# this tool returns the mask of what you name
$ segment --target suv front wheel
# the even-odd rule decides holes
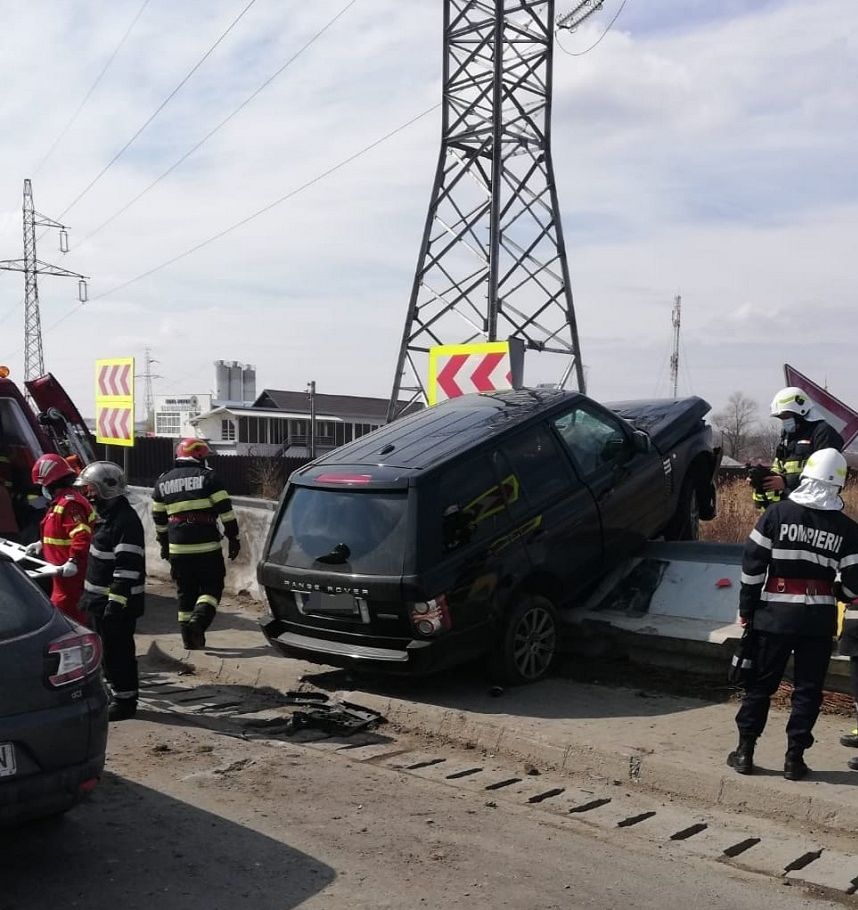
[[[548,599],[539,595],[525,595],[516,603],[508,617],[498,655],[504,679],[511,684],[531,683],[543,678],[549,670],[556,652],[557,638],[557,615],[554,607]]]

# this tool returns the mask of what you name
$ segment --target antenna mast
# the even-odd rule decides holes
[[[673,351],[670,358],[670,366],[673,398],[676,398],[678,394],[679,350],[681,317],[681,295],[676,295],[674,302],[672,313],[673,337]]]

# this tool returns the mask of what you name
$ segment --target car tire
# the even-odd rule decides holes
[[[684,479],[680,492],[676,510],[664,532],[665,538],[669,540],[686,541],[695,541],[699,539],[700,508],[698,488],[694,474],[688,474]]]
[[[525,684],[535,682],[543,678],[549,671],[557,650],[558,626],[556,610],[548,599],[539,595],[525,595],[515,604],[506,621],[498,651],[496,662],[504,681],[509,684]]]

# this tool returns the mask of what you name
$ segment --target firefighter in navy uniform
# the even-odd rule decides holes
[[[845,459],[836,449],[826,448],[812,454],[805,463],[798,486],[788,498],[769,507],[760,518],[745,545],[742,566],[739,614],[742,625],[751,625],[755,641],[755,675],[747,687],[736,720],[739,733],[739,746],[728,756],[728,764],[741,774],[752,774],[755,743],[765,728],[771,697],[777,689],[791,653],[794,657],[794,684],[783,775],[790,780],[799,780],[809,772],[803,754],[814,742],[812,731],[819,713],[836,624],[836,603],[832,585],[839,569],[845,595],[858,590],[858,525],[844,514],[840,493],[848,472]]]
[[[797,387],[788,387],[781,390],[775,395],[771,405],[771,416],[780,419],[782,423],[782,433],[770,471],[761,481],[761,488],[755,487],[753,495],[754,502],[759,508],[763,508],[788,496],[798,485],[801,472],[808,458],[813,452],[828,448],[843,450],[844,442],[839,433],[823,420],[812,418],[814,403],[805,391]]]
[[[138,671],[134,635],[137,621],[144,613],[145,557],[145,540],[142,522],[127,498],[127,486],[124,474],[118,466],[110,462],[94,462],[83,468],[74,485],[83,489],[94,506],[98,516],[92,539],[81,607],[90,615],[103,644],[105,673],[110,684],[112,695],[108,719],[115,721],[131,718],[136,714],[138,694]]]
[[[207,467],[206,459],[212,453],[206,442],[199,439],[184,439],[177,445],[175,466],[157,479],[153,492],[153,516],[162,558],[170,559],[171,574],[177,585],[178,605],[178,620],[184,645],[192,650],[205,648],[205,632],[212,623],[224,589],[225,569],[221,545],[220,522],[228,542],[228,558],[234,560],[240,551],[239,530],[228,493],[212,470]]]

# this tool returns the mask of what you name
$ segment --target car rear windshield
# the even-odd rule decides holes
[[[404,565],[406,516],[408,497],[407,491],[362,491],[293,487],[281,516],[270,547],[269,560],[279,565],[327,572],[391,576],[402,574]]]
[[[41,591],[12,563],[6,560],[0,560],[0,641],[11,639],[38,629],[51,619],[53,607]]]

